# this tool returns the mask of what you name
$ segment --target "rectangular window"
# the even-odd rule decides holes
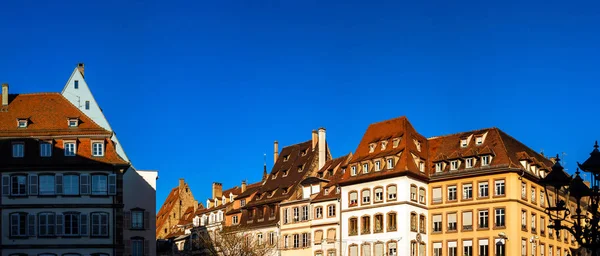
[[[436,173],[442,172],[443,170],[443,163],[441,162],[439,162],[435,164],[435,169]]]
[[[303,206],[302,209],[302,221],[307,221],[308,219],[309,210],[308,212],[308,206]]]
[[[77,175],[64,175],[62,176],[63,186],[63,194],[66,195],[79,195],[79,176]]]
[[[432,193],[433,191],[433,203],[441,203],[442,201],[442,188],[440,187],[436,188],[433,188]]]
[[[505,240],[503,239],[495,239],[495,256],[506,256]]]
[[[471,199],[473,194],[473,188],[472,184],[463,184],[463,199]]]
[[[545,217],[542,217],[541,215],[540,220],[540,233],[541,235],[545,235],[545,229],[546,225],[545,221]]]
[[[85,101],[85,109],[88,110],[90,109],[90,101]]]
[[[531,189],[531,201],[534,205],[536,203],[536,199],[537,199],[536,195],[536,191],[535,187],[532,186]]]
[[[478,193],[479,191],[478,197],[488,197],[488,182],[479,182],[479,188]]]
[[[521,244],[521,255],[523,256],[527,256],[527,241],[526,239],[522,239]]]
[[[11,176],[11,196],[23,196],[27,195],[27,176],[21,175],[13,175],[15,176]]]
[[[363,190],[362,193],[362,204],[369,204],[370,202],[370,190]]]
[[[448,189],[448,201],[452,201],[457,200],[457,187],[455,186],[449,186]]]
[[[108,177],[105,175],[92,175],[92,194],[95,195],[107,195],[108,191]]]
[[[56,218],[54,213],[41,213],[39,214],[38,215],[38,232],[39,236],[54,236],[55,234],[55,222]]]
[[[397,229],[397,217],[396,213],[391,212],[393,213],[387,213],[388,219],[387,223],[388,227],[388,231],[396,231]]]
[[[441,232],[442,230],[442,215],[433,215],[433,232]]]
[[[500,208],[495,210],[495,227],[505,227],[505,210],[504,208]]]
[[[487,156],[482,156],[482,164],[480,165],[485,166],[489,166],[490,162],[490,156],[485,155]]]
[[[383,188],[379,187],[380,188],[375,188],[374,191],[375,196],[374,201],[377,202],[382,202],[383,200]]]
[[[76,80],[74,82],[74,89],[78,89],[79,87],[79,82],[80,81]]]
[[[443,256],[442,251],[442,243],[436,242],[437,243],[433,243],[433,255],[436,256]]]
[[[92,213],[91,216],[91,236],[103,237],[107,237],[109,233],[108,228],[108,214],[106,213]],[[135,218],[133,214],[136,211],[132,212],[132,220]]]
[[[505,195],[505,180],[497,180],[493,183],[495,183],[495,196],[500,196]]]
[[[451,162],[451,170],[457,170],[458,168],[458,161],[456,160],[452,161]]]
[[[476,142],[476,145],[481,145],[483,142],[483,137],[481,136],[479,136],[475,138]]]
[[[365,174],[369,172],[369,167],[368,163],[364,163],[363,166],[363,173],[365,173]]]
[[[419,188],[419,202],[424,204],[426,203],[425,200],[426,196],[425,193],[425,189],[423,188]]]
[[[396,192],[396,186],[394,185],[390,185],[392,186],[388,186],[387,191],[388,189],[388,200],[396,200],[397,196],[396,194],[397,190]]]
[[[68,126],[71,127],[76,127],[78,126],[79,120],[77,119],[69,119],[68,122]]]
[[[521,219],[521,226],[522,230],[526,230],[527,228],[527,212],[523,210],[522,212]]]
[[[387,169],[393,169],[394,167],[394,163],[393,158],[388,158],[387,161]]]
[[[11,214],[10,215],[10,236],[18,237],[23,236],[27,236],[27,213],[13,213]]]
[[[39,194],[42,195],[54,195],[55,193],[55,176],[53,175],[39,175]]]
[[[142,239],[132,239],[131,242],[131,255],[134,256],[143,256],[144,254],[144,240]]]
[[[309,241],[309,234],[307,233],[303,233],[302,236],[302,247],[304,248],[308,247]]]
[[[468,143],[467,144],[467,139],[461,139],[460,144],[461,142],[461,147],[467,147]]]
[[[77,213],[68,213],[64,214],[64,230],[63,234],[67,236],[74,236],[79,235],[79,227],[80,223],[79,219],[80,215]]]
[[[469,211],[467,212],[463,212],[462,214],[462,218],[463,230],[467,231],[469,230],[473,230],[473,212]]]
[[[472,240],[467,240],[463,241],[463,256],[473,256],[473,253]]]
[[[467,158],[466,161],[466,168],[472,168],[473,166],[473,158]]]
[[[52,155],[52,147],[51,143],[45,142],[40,142],[40,156],[43,157],[51,157]]]
[[[381,170],[381,166],[379,165],[381,165],[380,161],[375,161],[375,171],[379,171]]]
[[[104,143],[102,142],[94,142],[92,145],[92,155],[95,156],[104,156]]]
[[[521,188],[522,187],[521,195],[522,199],[526,200],[527,198],[527,187],[526,183],[522,182]]]
[[[64,155],[67,156],[75,156],[76,154],[76,143],[74,142],[64,142]]]
[[[488,223],[488,219],[489,213],[488,215],[488,210],[480,210],[478,214],[479,216],[479,223],[478,221],[479,228],[487,228],[489,227]]]
[[[456,231],[457,229],[457,215],[456,213],[452,213],[447,215],[448,227],[448,231]]]
[[[15,158],[20,158],[24,157],[24,144],[22,143],[14,143],[12,146],[12,156]]]
[[[410,192],[410,198],[411,200],[416,202],[417,200],[417,187],[413,185],[411,185]]]
[[[352,176],[356,176],[357,174],[357,170],[356,166],[352,166],[351,169],[351,174]]]
[[[532,213],[531,216],[531,232],[535,233],[536,231],[536,227],[537,215],[534,213]]]
[[[328,208],[328,217],[334,217],[336,216],[335,209],[335,205],[329,205]]]
[[[488,240],[486,239],[481,239],[483,240],[479,240],[479,256],[487,256],[489,255],[489,251]]]
[[[144,211],[138,210],[135,210],[131,211],[131,228],[134,229],[143,229],[144,227]],[[236,217],[238,216],[233,216]]]

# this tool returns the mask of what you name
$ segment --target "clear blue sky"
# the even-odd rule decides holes
[[[220,181],[227,187],[237,185],[244,179],[254,182],[261,178],[264,152],[272,166],[273,141],[278,140],[282,146],[308,140],[312,129],[326,126],[328,141],[334,157],[353,151],[369,123],[406,115],[424,137],[497,126],[538,151],[542,149],[548,154],[567,152],[566,166],[574,172],[576,161],[584,161],[592,149],[593,141],[600,138],[598,113],[600,52],[599,5],[593,2],[546,1],[523,3],[519,1],[476,1],[459,3],[414,1],[366,2],[340,1],[289,1],[272,2],[246,1],[201,1],[158,3],[63,1],[1,1],[0,6],[0,81],[9,82],[13,93],[60,91],[77,62],[86,62],[86,79],[135,166],[141,169],[156,169],[160,171],[157,194],[158,208],[181,176],[188,181],[196,198],[203,203],[209,195],[212,181]]]

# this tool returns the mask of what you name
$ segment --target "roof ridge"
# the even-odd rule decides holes
[[[369,126],[375,125],[387,122],[396,120],[401,119],[409,120],[408,119],[405,114],[401,116],[397,117],[376,122],[369,124]]]
[[[9,93],[9,95],[20,96],[28,96],[45,95],[61,95],[60,93],[56,92],[35,92],[31,93],[18,93],[12,94],[14,93]],[[0,94],[1,96],[1,92]]]
[[[475,133],[481,131],[487,131],[491,130],[498,129],[497,127],[493,126],[494,127],[482,128],[474,130],[467,131],[461,132],[456,132],[456,133],[440,135],[436,136],[428,137],[427,140],[442,138],[447,137],[453,136],[466,133]]]

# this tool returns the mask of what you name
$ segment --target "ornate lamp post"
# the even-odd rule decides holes
[[[549,216],[551,225],[547,226],[559,232],[562,230],[566,230],[571,233],[580,246],[588,250],[586,253],[596,256],[600,255],[600,216],[599,212],[600,194],[599,190],[600,184],[600,153],[598,143],[596,142],[594,149],[587,160],[582,164],[578,164],[579,168],[573,177],[564,172],[564,168],[560,164],[558,157],[551,171],[547,176],[540,180],[540,184],[544,186],[548,205],[545,211]],[[591,174],[590,186],[586,185],[580,175],[579,169],[583,171]],[[569,206],[574,202],[577,205],[571,210]],[[554,198],[549,194],[553,193]]]

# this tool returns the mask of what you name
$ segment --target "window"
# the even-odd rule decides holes
[[[64,229],[63,234],[66,236],[74,236],[79,235],[80,216],[79,213],[65,213],[63,217],[64,217]]]
[[[397,254],[397,243],[395,242],[389,242],[388,245],[388,256],[396,256]]]
[[[74,175],[68,174],[70,175],[63,175],[62,178],[63,187],[63,191],[62,191],[64,195],[79,195],[79,177],[78,175]],[[59,177],[57,177],[57,184],[59,184]]]
[[[274,245],[276,241],[276,233],[274,232],[270,232],[269,235],[269,243],[270,245]]]
[[[298,234],[294,234],[293,237],[293,248],[298,248],[300,245],[300,235]]]
[[[307,221],[308,219],[309,212],[308,207],[309,206],[304,205],[306,206],[302,206],[302,218],[301,220],[303,221]]]
[[[419,218],[419,232],[421,233],[425,233],[426,228],[426,224],[425,217],[424,215],[420,215]]]
[[[374,247],[374,256],[384,256],[385,249],[384,248],[384,244],[381,242],[375,242]]]
[[[76,143],[74,142],[64,142],[64,155],[67,156],[75,156],[76,154]]]
[[[315,233],[314,244],[317,245],[321,244],[323,239],[323,232],[322,230],[319,230],[315,231]]]
[[[288,174],[288,170],[286,169],[284,170],[282,170],[282,177],[286,177]]]
[[[387,223],[387,227],[388,231],[396,231],[397,229],[397,215],[395,212],[391,212],[387,214],[387,219],[388,217]]]
[[[85,109],[88,110],[90,109],[90,101],[85,101]]]
[[[419,201],[420,203],[424,204],[426,203],[425,199],[426,200],[425,188],[421,187],[420,189],[419,187]]]
[[[543,207],[545,207],[545,201],[544,192],[542,191],[540,191],[540,205]]]
[[[481,197],[488,197],[488,182],[479,182],[479,192],[478,196]]]
[[[527,187],[526,183],[522,182],[521,189],[522,187],[521,194],[521,198],[525,200],[527,199]]]
[[[541,235],[545,235],[545,229],[546,225],[545,221],[545,217],[541,216],[540,219],[540,233]]]
[[[458,160],[454,160],[452,161],[451,162],[451,166],[450,170],[457,170],[458,168]]]
[[[257,245],[259,245],[259,246],[263,244],[263,235],[262,233],[258,233],[257,236]]]
[[[479,240],[479,256],[488,256],[489,254],[488,240],[486,239],[481,239],[483,240]]]
[[[358,192],[354,191],[353,191],[349,193],[349,205],[350,207],[359,205],[358,204]]]
[[[374,189],[374,195],[375,193],[374,202],[382,202],[383,200],[383,189],[382,187],[378,187]]]
[[[14,175],[12,176],[11,177],[11,196],[26,196],[27,194],[27,176],[23,175]]]
[[[327,232],[327,243],[334,243],[336,240],[336,229],[335,229],[331,228],[333,229],[328,229]]]
[[[28,124],[28,119],[18,119],[18,128],[26,128]]]
[[[239,222],[238,216],[233,216],[232,219],[232,223],[234,224],[238,224]]]
[[[349,256],[356,256],[360,255],[358,253],[358,245],[354,244],[350,245],[348,250],[349,252]]]
[[[315,210],[315,218],[319,219],[323,217],[323,207],[316,207]]]
[[[496,180],[495,182],[494,180],[495,188],[495,196],[501,196],[505,195],[505,180]]]
[[[104,156],[104,143],[102,142],[96,142],[92,143],[92,156]]]
[[[410,243],[410,256],[417,256],[418,246],[417,247],[417,242],[413,240]]]
[[[75,118],[72,118],[68,119],[68,126],[71,127],[77,127],[78,125],[79,120]]]
[[[79,87],[79,81],[78,80],[74,80],[74,89],[78,89]]]
[[[448,186],[448,201],[453,201],[457,200],[457,187],[455,186]]]
[[[473,188],[472,184],[463,184],[463,200],[468,199],[472,199],[473,193]]]
[[[540,256],[545,256],[545,244],[542,243],[540,246]]]
[[[48,142],[41,142],[40,145],[40,156],[43,157],[51,157],[52,155],[52,144]]]
[[[387,161],[387,169],[393,169],[394,167],[394,162],[393,158],[388,158]]]
[[[16,143],[12,144],[12,156],[15,158],[20,158],[24,157],[24,144],[22,143]]]
[[[383,215],[381,214],[376,214],[374,217],[374,233],[379,233],[383,232]]]
[[[523,210],[522,212],[521,219],[521,226],[522,230],[526,230],[527,228],[527,212]]]
[[[531,201],[534,205],[536,202],[536,191],[535,187],[532,186],[531,189]]]
[[[391,185],[387,187],[388,199],[388,201],[395,200],[396,200],[397,196],[396,186],[395,185]]]
[[[309,243],[309,233],[303,233],[302,236],[302,247],[304,248],[308,247]],[[262,237],[262,234],[261,235]]]
[[[143,256],[144,254],[144,240],[142,239],[132,239],[131,242],[131,256]]]
[[[526,239],[522,239],[521,244],[521,255],[523,256],[527,256],[527,241]]]
[[[415,212],[411,212],[410,215],[410,230],[414,232],[417,232],[417,214]]]
[[[91,236],[102,237],[107,237],[109,233],[108,226],[108,214],[106,213],[92,213],[91,216]],[[139,211],[134,211],[133,213],[132,211],[132,220],[135,219],[134,215],[133,214],[135,212],[141,212]],[[143,229],[143,224],[142,227]]]
[[[369,204],[370,202],[370,190],[366,189],[368,190],[364,190],[360,193],[362,193],[362,204]]]
[[[143,229],[144,227],[144,211],[140,210],[132,210],[131,213],[131,228],[134,229]],[[93,220],[93,215],[92,217],[92,222]]]
[[[27,236],[27,213],[11,213],[10,216],[10,236],[12,237],[16,237]]]
[[[296,222],[300,220],[300,216],[299,209],[298,207],[294,207],[293,210],[293,221]]]
[[[349,236],[357,235],[358,233],[358,221],[356,217],[354,217],[349,219]]]
[[[460,142],[462,148],[467,147],[468,143],[467,144],[467,139],[461,139]]]
[[[438,215],[433,215],[433,232],[441,232],[442,230],[442,215],[436,214]]]
[[[351,169],[351,174],[352,176],[356,176],[357,174],[357,170],[356,166],[352,166]]]
[[[462,218],[463,230],[467,231],[469,230],[473,230],[473,212],[469,211],[462,213]]]
[[[536,225],[537,215],[534,213],[532,213],[531,216],[531,232],[535,233],[536,231]]]
[[[495,227],[505,227],[505,209],[503,208],[499,208],[495,210]]]
[[[366,243],[362,245],[362,256],[371,256],[371,245],[368,243]]]
[[[380,171],[381,169],[381,163],[378,159],[376,162],[375,160],[375,171]]]
[[[438,173],[443,171],[443,163],[441,162],[439,162],[435,164],[435,172]]]
[[[491,159],[489,155],[485,155],[487,156],[482,156],[482,161],[481,165],[484,166],[489,166],[490,162]]]
[[[364,174],[368,173],[369,171],[369,165],[368,163],[364,163],[363,166],[363,168],[362,169]]]
[[[472,240],[467,240],[463,241],[463,256],[473,256],[473,253]]]
[[[481,145],[483,142],[483,138],[482,136],[479,136],[475,137],[476,146],[477,145]]]
[[[448,230],[449,231],[456,231],[457,229],[457,214],[455,213],[449,213],[451,214],[447,214]]]
[[[108,189],[108,179],[107,175],[92,175],[92,194],[95,195],[107,195]]]
[[[450,241],[452,242],[448,242],[448,256],[457,256],[457,242],[455,241]]]
[[[38,232],[39,236],[54,236],[55,234],[55,222],[56,218],[54,213],[39,213],[38,216]]]
[[[361,219],[361,234],[370,234],[371,232],[370,224],[371,224],[370,220],[370,216],[363,216]]]
[[[479,223],[478,221],[479,228],[488,228],[488,210],[481,210],[477,213],[479,214]]]
[[[464,167],[468,168],[472,168],[473,166],[473,158],[467,158],[466,161],[466,166]]]
[[[433,199],[432,197],[433,203],[441,203],[442,201],[442,188],[440,187],[436,188],[433,188]]]
[[[436,242],[437,243],[433,243],[433,255],[436,256],[440,256],[444,255],[442,253],[442,243]]]
[[[335,209],[335,205],[330,205],[326,208],[328,208],[328,217],[335,217],[336,215]]]
[[[425,163],[426,162],[422,161],[420,162],[419,163],[419,168],[420,172],[425,172]]]
[[[411,184],[410,189],[410,198],[411,200],[416,202],[417,200],[417,186],[413,184]]]
[[[55,193],[55,176],[53,175],[39,175],[39,194],[42,195],[54,195]]]

